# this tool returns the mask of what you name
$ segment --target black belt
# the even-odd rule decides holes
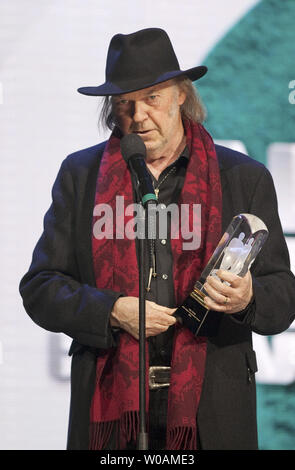
[[[170,377],[171,367],[167,366],[153,366],[149,367],[149,389],[151,390],[165,387],[169,387],[170,383]]]

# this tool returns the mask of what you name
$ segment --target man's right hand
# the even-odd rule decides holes
[[[121,297],[115,302],[110,318],[110,324],[114,327],[120,327],[137,339],[139,338],[139,299],[136,297],[126,296],[128,297]],[[170,326],[175,324],[177,320],[173,315],[177,308],[170,308],[159,305],[151,301],[146,301],[146,337],[155,336],[166,331]]]

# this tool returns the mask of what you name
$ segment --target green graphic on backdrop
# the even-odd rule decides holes
[[[295,11],[295,0],[263,0],[255,7],[232,28],[203,61],[208,67],[208,73],[197,85],[208,112],[206,126],[215,139],[230,139],[243,141],[250,155],[257,160],[265,162],[267,146],[274,142],[294,142],[295,130],[295,105],[290,104],[289,99],[290,90],[289,83],[295,79],[295,29],[294,25]]]
[[[214,139],[231,140],[241,140],[245,145],[250,156],[266,164],[266,149],[272,142],[295,142],[295,105],[290,103],[289,98],[290,90],[289,85],[295,78],[294,54],[295,36],[294,20],[295,16],[295,0],[262,0],[230,30],[203,61],[209,68],[206,77],[197,83],[200,94],[207,108],[208,116],[205,124]],[[261,449],[295,449],[295,384],[285,385],[266,385],[258,384],[258,417],[259,445]]]

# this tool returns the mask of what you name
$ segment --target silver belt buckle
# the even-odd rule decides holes
[[[170,371],[171,369],[171,367],[167,366],[150,366],[149,369],[149,389],[151,390],[170,386],[170,382],[164,383],[165,382],[162,383],[156,382],[156,372],[161,370],[162,371]]]

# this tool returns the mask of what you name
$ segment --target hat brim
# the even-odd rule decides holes
[[[202,65],[183,71],[179,70],[173,71],[168,72],[156,78],[154,77],[146,77],[142,80],[135,79],[134,83],[130,80],[125,83],[116,84],[111,82],[105,82],[104,84],[95,87],[91,86],[86,87],[82,87],[77,90],[80,94],[91,96],[100,96],[117,95],[125,93],[133,92],[142,89],[147,88],[160,83],[170,80],[179,76],[184,75],[188,77],[191,81],[195,81],[199,79],[204,76],[207,72],[207,67]]]

